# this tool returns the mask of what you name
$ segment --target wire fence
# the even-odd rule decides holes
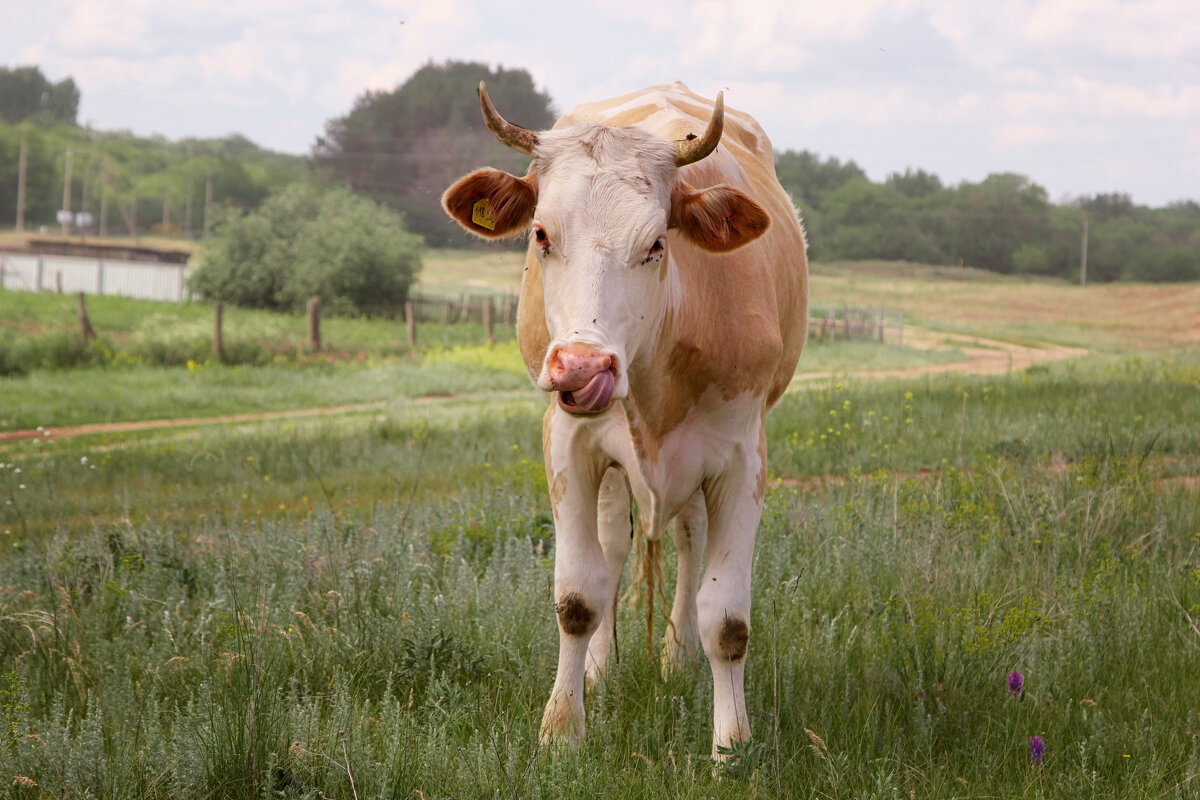
[[[174,302],[192,299],[186,283],[192,269],[186,265],[56,256],[0,253],[0,288],[29,291],[53,290],[63,293],[95,294]],[[490,330],[493,325],[516,325],[519,295],[512,292],[442,294],[424,291],[411,293],[412,324],[423,323],[461,324],[470,323],[483,325]],[[809,308],[809,337],[824,342],[843,340],[873,340],[880,343],[903,344],[904,312],[899,309],[882,307],[814,306]]]

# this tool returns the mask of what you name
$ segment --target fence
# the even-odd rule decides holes
[[[3,289],[34,291],[49,289],[65,293],[83,292],[87,294],[115,295],[143,299],[179,302],[189,298],[186,280],[192,269],[184,264],[168,264],[59,256],[0,253],[0,285]]]
[[[439,322],[449,324],[474,322],[485,325],[488,318],[499,324],[515,325],[518,305],[518,295],[511,293],[440,295],[413,291],[410,296],[417,322]]]
[[[815,306],[809,308],[809,337],[831,342],[840,339],[873,339],[880,343],[903,344],[904,312],[899,309],[879,307],[831,307]]]

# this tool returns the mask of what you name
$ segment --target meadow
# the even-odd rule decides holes
[[[923,298],[911,315],[940,349],[814,344],[804,358],[822,377],[798,381],[769,418],[771,481],[758,538],[747,696],[755,737],[718,767],[710,759],[711,693],[707,665],[663,675],[656,650],[647,651],[646,607],[622,607],[619,663],[588,697],[589,739],[576,751],[540,746],[536,728],[553,678],[557,634],[550,594],[553,536],[540,450],[541,400],[532,394],[511,342],[446,341],[399,353],[364,320],[329,339],[363,358],[279,358],[264,366],[137,362],[46,370],[1,379],[0,431],[43,425],[51,435],[0,442],[0,790],[13,797],[555,798],[560,797],[1200,797],[1200,350],[1182,332],[1172,348],[1133,347],[1132,328],[1169,327],[1152,308],[1135,321],[1104,317],[1090,355],[997,373],[856,377],[863,367],[914,368],[960,358],[954,343],[978,340],[1079,344],[1080,323],[1034,312],[1065,297],[1107,309],[1106,289],[994,282],[996,297],[1024,292],[1006,319],[959,320],[964,293],[989,294],[977,281],[863,265],[814,275],[830,296]],[[243,422],[56,436],[53,428],[89,422],[143,420],[261,411]],[[29,314],[21,337],[46,336],[47,317]],[[109,337],[112,351],[136,353],[133,332]],[[666,632],[660,602],[649,617],[655,642]],[[338,410],[280,418],[266,413],[331,406]],[[265,322],[246,316],[247,338]]]

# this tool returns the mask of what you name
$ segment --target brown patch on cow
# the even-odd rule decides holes
[[[492,239],[522,234],[532,218],[537,203],[537,177],[534,171],[522,179],[502,171],[486,167],[471,173],[458,180],[443,195],[442,202],[444,210],[466,230],[480,237]],[[495,227],[490,229],[479,224],[472,218],[476,203],[486,199]]]
[[[561,473],[554,478],[550,488],[550,496],[554,507],[558,506],[565,495],[567,488],[567,480],[565,475]]]
[[[557,603],[555,608],[561,629],[565,633],[572,636],[584,636],[593,629],[596,618],[595,612],[589,608],[582,598],[577,593],[570,593],[564,597]]]
[[[739,618],[726,617],[725,621],[719,636],[718,643],[722,654],[730,661],[736,661],[744,658],[747,650],[749,635],[749,628],[745,622]]]
[[[612,126],[633,126],[658,112],[660,108],[655,104],[648,104],[622,111],[618,113],[604,118],[604,124]]]

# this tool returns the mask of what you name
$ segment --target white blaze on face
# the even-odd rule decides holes
[[[673,143],[637,129],[587,125],[544,133],[535,152],[539,195],[530,237],[542,267],[546,320],[551,342],[537,385],[545,391],[558,391],[564,408],[575,413],[598,413],[628,393],[627,368],[660,321],[661,272],[675,171]]]

